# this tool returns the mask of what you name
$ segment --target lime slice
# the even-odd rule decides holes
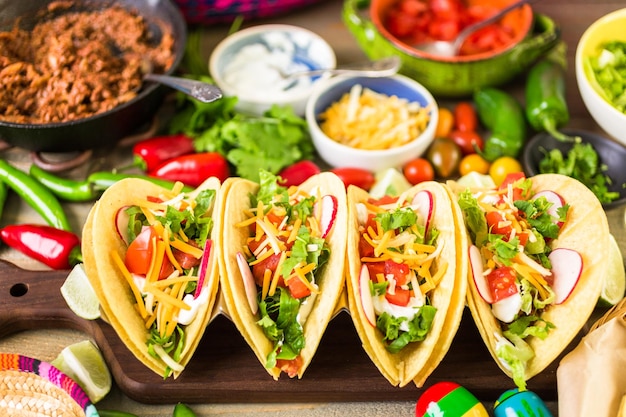
[[[106,396],[110,390],[112,385],[112,379],[108,368],[100,351],[96,345],[88,339],[71,345],[64,348],[57,357],[50,363],[54,366],[74,380],[85,391],[92,403],[96,403]]]
[[[100,306],[99,301],[95,292],[89,281],[82,264],[77,264],[72,270],[61,287],[61,291],[62,295],[70,309],[79,317],[90,320],[96,319],[100,317]]]
[[[476,188],[495,188],[495,184],[491,176],[485,174],[481,174],[477,172],[471,172],[457,179],[457,184],[463,187]]]
[[[626,274],[623,259],[619,245],[612,234],[610,236],[610,244],[609,253],[607,259],[608,270],[604,279],[602,291],[597,305],[605,307],[613,306],[623,299],[626,291]]]
[[[386,195],[397,196],[412,187],[412,186],[401,172],[394,168],[389,168],[375,174],[375,182],[369,192],[370,196],[374,198],[380,198]]]

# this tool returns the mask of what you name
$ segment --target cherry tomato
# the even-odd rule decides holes
[[[495,302],[506,298],[518,292],[515,273],[511,267],[498,267],[488,274],[487,279]]]
[[[417,158],[407,163],[403,168],[403,173],[408,182],[414,185],[421,182],[434,180],[435,176],[435,172],[433,166],[428,159],[424,158]]]
[[[478,119],[476,111],[473,105],[469,102],[465,101],[460,101],[454,108],[454,112],[453,112],[455,124],[456,129],[462,132],[475,132],[478,127]]]
[[[372,187],[375,181],[375,177],[372,172],[361,168],[351,167],[340,167],[329,170],[338,176],[342,180],[346,187],[346,188],[350,185],[354,185],[359,187],[367,191]]]
[[[519,161],[512,157],[508,156],[504,156],[498,158],[491,163],[489,170],[489,174],[492,178],[496,186],[500,186],[508,174],[522,171],[522,167]]]
[[[304,160],[295,163],[283,169],[278,175],[285,181],[283,185],[287,187],[294,185],[299,185],[312,176],[320,173],[321,171],[319,167],[312,161],[308,160]]]
[[[475,153],[464,156],[460,162],[459,167],[459,174],[462,176],[466,175],[472,172],[475,172],[481,174],[487,174],[489,171],[490,163],[477,153]]]
[[[454,123],[454,117],[452,111],[444,107],[439,108],[438,119],[438,123],[436,128],[435,137],[448,137],[453,127]]]
[[[463,155],[467,155],[475,153],[477,149],[482,151],[483,147],[483,140],[481,136],[475,131],[463,131],[458,129],[450,132],[448,137],[454,141],[461,149]]]
[[[460,147],[450,139],[446,138],[435,138],[431,145],[429,147],[427,153],[427,158],[433,166],[438,177],[444,179],[454,176],[458,171],[459,164],[462,157],[462,153]]]
[[[126,266],[130,272],[139,275],[145,275],[149,272],[151,264],[153,251],[152,240],[159,238],[153,227],[147,227],[129,244],[124,261]],[[165,258],[160,268],[158,279],[163,279],[170,275],[175,269],[169,260]]]

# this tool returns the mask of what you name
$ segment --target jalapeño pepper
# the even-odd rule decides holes
[[[146,180],[168,189],[173,188],[174,182],[139,174],[118,173],[105,171],[91,173],[85,180],[76,180],[60,177],[41,168],[33,164],[30,168],[30,175],[48,189],[59,198],[66,201],[79,202],[85,202],[94,200],[100,196],[104,191],[116,182],[125,178],[138,178]],[[191,187],[186,187],[184,191],[190,191]]]
[[[517,158],[524,144],[526,137],[526,123],[523,109],[519,102],[511,95],[497,88],[488,87],[477,90],[473,97],[479,118],[483,125],[490,133],[486,140],[481,154],[486,160],[491,161],[503,156]]]
[[[538,131],[545,131],[558,140],[566,142],[580,141],[580,139],[566,135],[558,130],[569,122],[569,113],[565,95],[564,65],[555,58],[548,57],[536,63],[529,71],[525,87],[526,117],[531,127]]]
[[[49,225],[64,230],[71,231],[71,226],[62,206],[56,196],[51,191],[38,181],[27,173],[15,167],[5,160],[0,159],[0,180],[14,191],[36,211],[40,214]]]

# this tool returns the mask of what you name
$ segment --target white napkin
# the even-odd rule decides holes
[[[604,417],[617,417],[623,397],[626,395],[626,317],[615,317],[586,335],[581,341],[578,346],[562,359],[557,370],[558,402],[559,416],[568,417],[581,417],[585,416]]]

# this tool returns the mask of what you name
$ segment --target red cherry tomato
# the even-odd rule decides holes
[[[375,181],[374,174],[370,171],[361,168],[351,167],[340,167],[329,170],[338,176],[342,180],[346,187],[350,185],[354,185],[359,187],[368,192],[373,185]]]
[[[146,275],[150,269],[153,251],[152,240],[159,238],[153,227],[147,227],[129,244],[124,261],[126,266],[130,272],[139,275]],[[174,270],[170,261],[164,258],[158,278],[162,279],[170,275]]]
[[[518,289],[516,283],[516,276],[514,270],[509,267],[499,267],[490,272],[486,277],[490,287],[493,296],[494,302],[504,299],[518,292]]]
[[[461,101],[454,107],[453,111],[456,129],[463,132],[471,131],[472,132],[476,131],[478,127],[478,119],[476,111],[473,105],[469,102],[465,101]]]
[[[460,148],[463,155],[467,155],[471,154],[476,153],[476,149],[483,150],[483,140],[481,136],[475,131],[468,131],[454,130],[449,134],[449,138],[453,140]]]
[[[432,181],[435,177],[435,172],[431,162],[424,158],[418,158],[413,160],[406,164],[403,168],[403,173],[408,182],[414,185],[424,181]]]
[[[312,161],[308,160],[304,160],[295,163],[283,169],[278,175],[285,181],[282,185],[288,187],[293,185],[298,186],[312,176],[320,173],[321,171],[319,167]]]

